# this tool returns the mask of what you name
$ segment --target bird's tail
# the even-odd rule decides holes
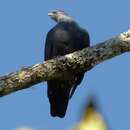
[[[67,108],[70,95],[71,86],[67,83],[69,82],[61,81],[48,81],[48,96],[50,103],[51,114],[53,117],[57,116],[63,118],[65,115]]]

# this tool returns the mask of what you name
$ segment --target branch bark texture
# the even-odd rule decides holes
[[[120,35],[88,48],[84,48],[84,49],[64,56],[58,57],[54,59],[49,60],[41,64],[37,64],[33,66],[24,68],[16,72],[13,72],[4,76],[0,76],[0,94],[1,98],[3,96],[22,89],[28,88],[34,85],[44,81],[55,79],[60,79],[69,78],[70,73],[76,73],[90,70],[98,64],[104,61],[126,52],[130,52],[130,30],[128,30],[128,31],[121,34]]]

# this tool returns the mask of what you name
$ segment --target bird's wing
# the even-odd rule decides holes
[[[53,46],[51,38],[52,33],[51,35],[51,31],[49,32],[48,33],[46,38],[45,47],[45,58],[44,56],[45,60],[48,60],[52,58],[52,52]]]
[[[75,76],[75,83],[72,88],[70,93],[70,97],[69,97],[70,99],[73,95],[78,85],[82,82],[84,75],[84,73],[79,73],[79,74]]]
[[[64,55],[68,53],[70,53],[70,48],[68,46],[70,42],[69,41],[70,39],[69,32],[66,31],[66,29],[65,31],[61,25],[56,25],[54,28],[49,31],[46,38],[45,49],[45,60],[51,59],[55,57]]]

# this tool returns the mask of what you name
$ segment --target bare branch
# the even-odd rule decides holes
[[[91,47],[83,49],[84,50],[79,51],[60,57],[50,60],[47,61],[42,64],[37,64],[31,67],[28,67],[20,70],[16,72],[13,72],[5,76],[0,77],[0,96],[3,96],[19,90],[31,87],[31,86],[44,81],[54,79],[65,79],[69,78],[70,73],[79,73],[77,72],[87,71],[91,69],[98,64],[104,61],[116,56],[130,51],[130,30],[126,31],[128,32],[123,33],[116,37],[115,37]]]

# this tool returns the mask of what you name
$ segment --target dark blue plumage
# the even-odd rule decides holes
[[[71,53],[75,51],[80,50],[90,45],[89,37],[88,33],[77,24],[72,18],[62,11],[54,11],[50,14],[52,18],[53,19],[57,22],[58,22],[55,27],[54,27],[48,32],[45,45],[45,60],[48,60],[58,56],[61,56],[66,54]],[[53,80],[47,81],[48,87],[48,96],[50,104],[51,110],[51,115],[53,116],[64,117],[67,109],[69,99],[73,94],[78,84],[79,85],[83,79],[84,73],[80,73],[76,75],[71,74],[71,75],[68,81],[68,79],[62,79],[62,81],[57,79],[58,80]]]

